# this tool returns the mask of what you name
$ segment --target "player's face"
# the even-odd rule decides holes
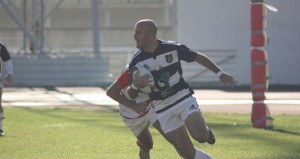
[[[145,24],[139,23],[135,26],[134,33],[134,38],[136,42],[136,47],[142,49],[144,49],[148,44],[148,40],[149,36],[148,36],[149,34],[147,30],[147,26]]]

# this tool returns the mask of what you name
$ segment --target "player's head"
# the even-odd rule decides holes
[[[150,43],[148,42],[154,41],[156,40],[157,26],[155,22],[153,20],[149,19],[143,19],[139,21],[138,21],[135,26],[134,33],[134,38],[136,42],[136,47],[142,49]]]

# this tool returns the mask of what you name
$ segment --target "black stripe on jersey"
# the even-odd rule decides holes
[[[180,44],[179,43],[164,41],[158,40],[159,45],[158,46],[158,47],[155,52],[155,56],[159,56],[159,55],[163,54],[177,50],[180,46]]]
[[[143,61],[150,58],[154,58],[155,60],[156,56],[157,56],[176,50],[178,55],[179,60],[183,60],[187,62],[193,62],[195,59],[197,55],[197,53],[196,52],[191,50],[184,45],[182,45],[176,42],[170,41],[166,41],[158,40],[159,45],[158,46],[157,50],[153,53],[144,52],[143,50],[139,49],[133,56],[129,64],[130,64],[130,67],[129,69],[133,69],[131,67],[132,67],[138,63],[138,62]]]
[[[163,90],[155,92],[153,92],[150,94],[149,95],[151,100],[163,100],[169,97],[174,95],[179,91],[186,89],[189,89],[191,94],[195,93],[194,92],[184,80],[183,78],[180,78],[180,81],[174,85],[169,89],[167,90]]]
[[[184,45],[181,44],[173,41],[160,41],[159,39],[160,44],[161,44],[159,48],[157,49],[160,53],[159,55],[162,54],[176,50],[178,55],[178,58],[187,62],[193,62],[195,60],[197,53],[194,51],[190,49]],[[157,57],[158,55],[158,54],[156,55]]]
[[[186,95],[180,99],[170,105],[169,105],[164,108],[157,111],[155,112],[157,113],[161,113],[167,110],[181,102],[192,95],[194,93],[190,93]]]
[[[155,70],[151,71],[151,73],[153,76],[154,77],[161,77],[162,74],[168,72],[170,77],[177,73],[178,72],[181,76],[182,74],[182,69],[180,63],[180,61],[177,62],[172,64],[168,66],[164,67],[159,70]]]

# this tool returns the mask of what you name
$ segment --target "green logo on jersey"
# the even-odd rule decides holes
[[[162,90],[168,89],[170,88],[169,77],[169,73],[167,72],[165,73],[163,73],[160,77],[160,79],[155,80],[155,85],[157,89]]]
[[[162,73],[161,80],[165,85],[165,89],[169,89],[170,88],[169,77],[169,73],[168,72],[163,74]]]

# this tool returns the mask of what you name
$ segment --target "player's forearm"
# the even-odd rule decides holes
[[[130,100],[126,98],[120,93],[114,93],[110,94],[108,93],[107,95],[117,102],[126,106],[130,108],[136,104],[135,102]]]
[[[207,68],[215,73],[217,73],[222,69],[214,62],[210,59],[210,58],[203,54],[198,52],[195,60],[196,62]]]
[[[122,104],[128,107],[132,107],[135,103],[136,104],[135,102],[130,100],[126,98],[121,94],[121,91],[122,87],[118,84],[119,83],[115,81],[107,90],[106,95],[108,96],[117,102]]]
[[[119,95],[110,96],[110,97],[119,103],[124,105],[130,108],[137,103],[135,103],[135,102],[126,98],[121,94],[117,94]]]

